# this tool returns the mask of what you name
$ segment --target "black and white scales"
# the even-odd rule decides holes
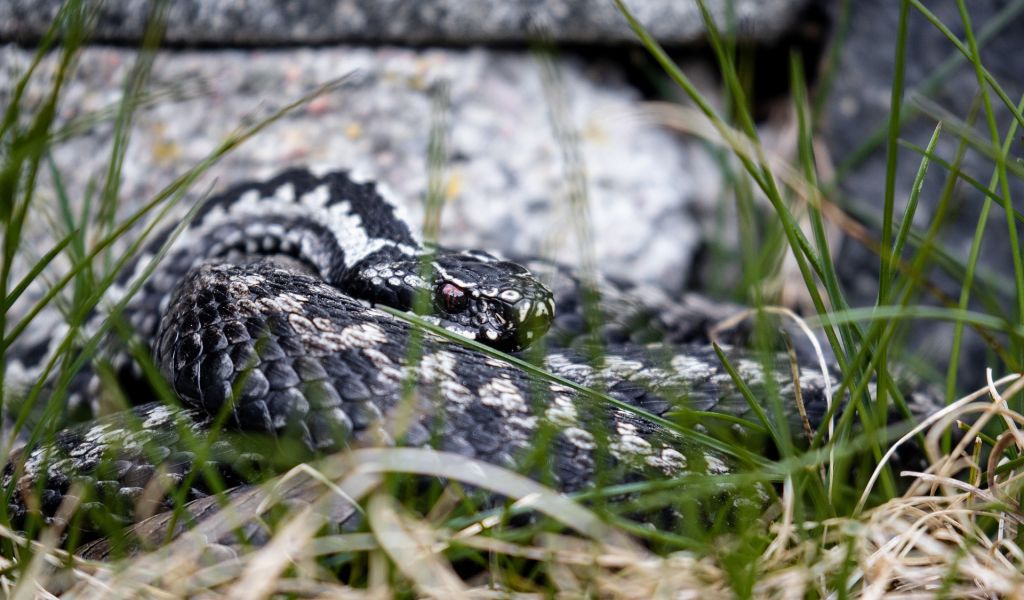
[[[586,489],[599,469],[623,480],[730,472],[732,459],[656,422],[678,410],[716,411],[754,419],[749,406],[707,342],[691,334],[709,319],[706,310],[600,281],[606,323],[622,323],[653,312],[669,343],[642,344],[621,328],[607,327],[600,361],[595,365],[564,346],[583,322],[580,283],[569,270],[540,261],[529,263],[546,274],[547,286],[524,267],[483,252],[425,248],[374,184],[337,171],[320,175],[292,169],[266,182],[244,183],[208,200],[176,239],[169,229],[154,238],[108,291],[107,306],[119,301],[165,244],[166,254],[123,311],[182,405],[156,402],[153,392],[139,392],[134,410],[103,416],[60,432],[55,440],[21,449],[5,466],[1,482],[16,522],[35,509],[50,519],[74,484],[83,482],[94,489],[84,508],[106,511],[119,504],[130,522],[133,502],[157,476],[166,491],[191,480],[187,499],[205,495],[201,478],[188,477],[214,422],[237,434],[213,441],[202,460],[230,485],[247,483],[245,463],[274,452],[274,443],[234,444],[240,439],[289,441],[315,454],[355,445],[396,444],[433,447],[516,469],[538,439],[550,440],[543,477],[565,492]],[[541,361],[548,372],[577,384],[598,388],[629,407],[608,405],[456,342],[425,332],[419,354],[410,361],[411,324],[373,306],[412,310],[418,293],[431,299],[427,320],[448,330],[508,352],[521,351],[553,328]],[[765,372],[760,360],[738,348],[727,349],[732,362],[746,382],[757,390],[769,376],[783,399],[795,396],[789,359],[780,358],[778,371]],[[820,423],[837,376],[812,365],[799,365],[799,383],[812,427]],[[8,379],[30,380],[47,358],[38,334],[8,358]],[[407,380],[417,383],[411,421],[397,433],[393,426]],[[96,393],[96,379],[85,373],[70,396],[87,401]],[[934,411],[937,401],[922,391],[907,396],[915,413]],[[112,350],[110,358],[124,378],[140,377],[125,354]],[[790,404],[790,431],[800,431],[800,416]]]

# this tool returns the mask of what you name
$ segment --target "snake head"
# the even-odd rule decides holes
[[[547,331],[554,316],[554,302],[552,292],[534,277],[527,269],[516,263],[503,260],[479,251],[450,252],[440,251],[432,262],[433,277],[432,292],[435,314],[445,327],[503,351],[514,352],[525,348]]]
[[[430,260],[430,279],[417,276],[423,266],[418,258],[397,257],[362,267],[347,285],[360,298],[405,310],[414,310],[416,294],[422,293],[430,298],[431,304],[425,317],[444,328],[506,352],[512,352],[524,349],[548,330],[554,316],[554,302],[552,292],[522,266],[479,251],[454,251],[438,248]]]

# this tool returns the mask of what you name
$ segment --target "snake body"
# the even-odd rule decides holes
[[[483,253],[424,248],[374,185],[337,172],[321,176],[294,169],[266,182],[242,184],[207,202],[176,239],[170,230],[159,235],[125,270],[111,290],[111,301],[119,300],[162,249],[167,253],[123,311],[152,356],[181,406],[158,402],[153,391],[136,396],[136,408],[62,430],[53,441],[27,446],[5,466],[1,483],[16,521],[35,511],[52,520],[77,484],[90,489],[83,507],[103,516],[131,521],[145,497],[158,509],[171,507],[171,492],[188,483],[185,499],[206,495],[211,472],[226,486],[247,482],[286,445],[310,454],[356,445],[396,444],[434,447],[534,474],[567,492],[587,488],[600,471],[617,480],[729,472],[736,459],[697,442],[665,420],[682,411],[716,411],[753,420],[752,410],[706,341],[647,344],[619,332],[595,365],[568,347],[550,347],[543,356],[543,368],[557,379],[547,378],[435,334],[419,332],[405,320],[374,307],[376,303],[407,311],[416,307],[417,293],[429,300],[425,318],[440,327],[505,351],[519,351],[541,336],[554,320],[554,338],[579,324],[561,325],[559,320],[579,313],[579,281],[565,271],[551,273],[555,296],[524,267]],[[768,372],[752,354],[733,348],[726,351],[743,378],[757,391],[768,380],[783,398],[793,397],[796,386],[788,360]],[[824,416],[830,381],[818,368],[800,365],[799,385],[812,427]],[[541,441],[549,449],[540,460],[524,458]],[[935,406],[927,396],[918,397],[921,412]],[[790,410],[791,429],[799,430],[801,418]],[[597,397],[576,386],[601,389],[606,396]],[[123,373],[129,371],[126,358],[114,358]],[[94,394],[84,385],[75,394]]]

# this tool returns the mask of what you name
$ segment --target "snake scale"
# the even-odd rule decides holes
[[[171,507],[171,492],[187,482],[184,499],[202,498],[209,490],[202,472],[215,472],[225,487],[247,483],[286,446],[311,455],[347,447],[382,444],[433,447],[530,473],[566,492],[587,489],[600,471],[620,480],[730,472],[735,458],[696,442],[663,422],[684,411],[719,412],[753,420],[752,410],[702,333],[717,311],[696,301],[674,302],[599,280],[605,315],[596,337],[603,346],[596,363],[570,343],[585,329],[579,279],[568,269],[540,261],[525,261],[531,270],[483,252],[424,247],[375,184],[341,172],[319,175],[296,168],[265,182],[246,182],[206,201],[176,239],[170,229],[156,236],[107,291],[111,303],[120,299],[162,249],[167,252],[122,311],[138,339],[148,346],[179,404],[167,404],[147,385],[138,385],[138,371],[123,351],[108,355],[136,407],[64,429],[51,440],[31,443],[8,460],[1,477],[9,512],[16,523],[37,512],[50,522],[72,489],[88,489],[80,510],[131,523],[137,500],[159,479],[161,508]],[[498,349],[528,356],[535,347],[547,345],[540,357],[544,369],[563,380],[552,380],[433,333],[416,332],[418,353],[409,352],[415,327],[376,305],[413,311],[419,294],[428,301],[419,310],[430,323]],[[796,387],[788,358],[777,359],[778,369],[766,372],[754,354],[733,346],[725,353],[757,394],[769,380],[782,398],[792,398]],[[826,410],[826,377],[816,366],[799,365],[799,388],[812,426],[818,426]],[[30,373],[48,351],[37,340],[7,358],[21,373]],[[75,380],[70,396],[87,400],[96,393],[96,378],[87,370]],[[922,414],[935,408],[934,398],[917,392],[909,397],[914,410]],[[618,404],[603,402],[566,383],[599,389]],[[640,323],[663,339],[652,344],[631,331]],[[547,448],[540,463],[523,461],[539,442]],[[790,431],[800,431],[801,417],[789,406]]]

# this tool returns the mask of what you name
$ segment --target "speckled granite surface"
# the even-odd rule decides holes
[[[244,179],[268,177],[290,165],[356,169],[385,183],[418,223],[427,182],[427,144],[432,122],[432,86],[439,81],[450,82],[448,181],[441,237],[444,244],[550,256],[573,263],[580,258],[566,201],[569,192],[562,150],[551,126],[539,62],[525,52],[491,50],[418,50],[395,48],[329,47],[270,51],[164,51],[157,57],[149,88],[158,94],[171,88],[191,89],[187,99],[167,97],[136,113],[123,171],[122,210],[137,206],[205,156],[247,117],[263,115],[326,81],[358,69],[365,75],[360,83],[323,96],[268,129],[226,157],[194,186],[191,198]],[[718,172],[704,148],[637,118],[638,95],[619,66],[564,56],[558,60],[566,119],[578,132],[593,225],[595,258],[606,273],[677,288],[683,284],[698,242],[698,229],[691,215],[695,202],[710,202],[721,188]],[[93,46],[85,51],[60,107],[62,120],[80,120],[117,103],[134,51]],[[109,120],[92,125],[58,146],[54,155],[72,198],[80,198],[91,181],[101,181],[107,169],[113,129]],[[31,54],[9,46],[0,52],[0,71],[17,70]]]
[[[169,4],[166,39],[174,44],[259,45],[351,43],[430,43],[519,42],[535,37],[538,28],[560,42],[612,43],[634,40],[634,36],[611,0],[377,0],[175,0]],[[771,40],[787,29],[808,0],[707,0],[707,5],[725,30],[730,10],[735,33],[743,39]],[[674,0],[626,0],[631,10],[662,42],[687,43],[704,37],[704,27],[695,2]],[[0,39],[35,40],[45,32],[62,1],[58,0],[1,0],[0,5]],[[142,37],[148,0],[109,0],[102,4],[95,38],[100,41],[134,42]]]

